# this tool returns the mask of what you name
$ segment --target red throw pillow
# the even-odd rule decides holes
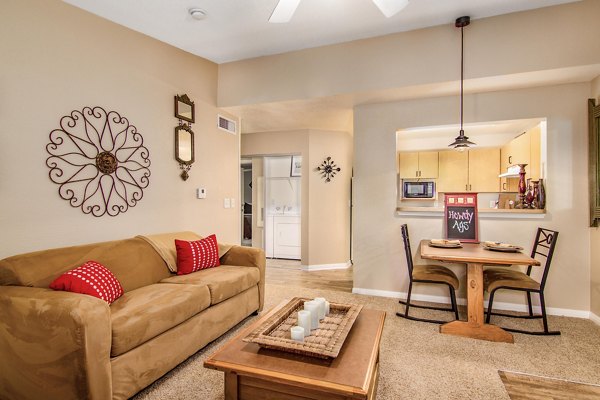
[[[216,235],[213,234],[203,239],[195,241],[184,241],[175,239],[175,244],[177,252],[177,275],[188,274],[206,268],[216,267],[220,265]]]
[[[109,305],[124,293],[123,288],[112,272],[99,263],[94,261],[88,261],[82,265],[66,272],[54,280],[49,287],[55,290],[59,290],[90,295],[105,300]]]

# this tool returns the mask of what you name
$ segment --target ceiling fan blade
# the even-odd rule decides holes
[[[389,18],[398,13],[408,5],[409,0],[372,0],[375,4],[385,16],[385,17]]]
[[[301,0],[279,0],[269,19],[269,23],[286,23],[290,21],[293,15]]]

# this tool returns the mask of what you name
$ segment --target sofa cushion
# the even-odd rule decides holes
[[[210,306],[210,293],[208,287],[203,285],[180,285],[159,283],[142,287],[126,293],[111,305],[112,344],[111,356],[117,356],[155,337],[192,317]]]
[[[82,265],[66,272],[53,281],[49,286],[52,289],[72,292],[94,296],[103,300],[110,304],[120,297],[123,293],[123,288],[112,272],[102,265],[94,261],[87,261]]]
[[[213,234],[203,239],[195,241],[186,241],[175,239],[175,245],[177,253],[177,274],[180,275],[188,274],[206,268],[216,267],[220,265],[216,235]]]
[[[162,283],[205,285],[210,289],[211,305],[219,303],[240,293],[255,285],[257,285],[260,279],[260,272],[258,268],[251,267],[226,265],[222,265],[218,268],[211,268],[198,271],[191,274],[174,276],[161,280]]]

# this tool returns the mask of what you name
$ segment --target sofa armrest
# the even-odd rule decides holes
[[[259,311],[263,309],[264,304],[265,282],[265,278],[266,258],[265,253],[262,249],[235,245],[220,259],[221,264],[228,265],[245,266],[249,266],[258,268],[260,273],[259,292]]]
[[[0,380],[0,393],[12,399],[112,399],[112,392],[110,358],[111,335],[110,310],[108,304],[102,300],[91,296],[41,288],[14,286],[0,286]]]

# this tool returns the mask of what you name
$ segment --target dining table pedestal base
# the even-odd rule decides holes
[[[498,326],[491,324],[480,324],[463,321],[454,321],[447,323],[440,326],[440,333],[486,340],[496,342],[514,343],[513,335]]]

